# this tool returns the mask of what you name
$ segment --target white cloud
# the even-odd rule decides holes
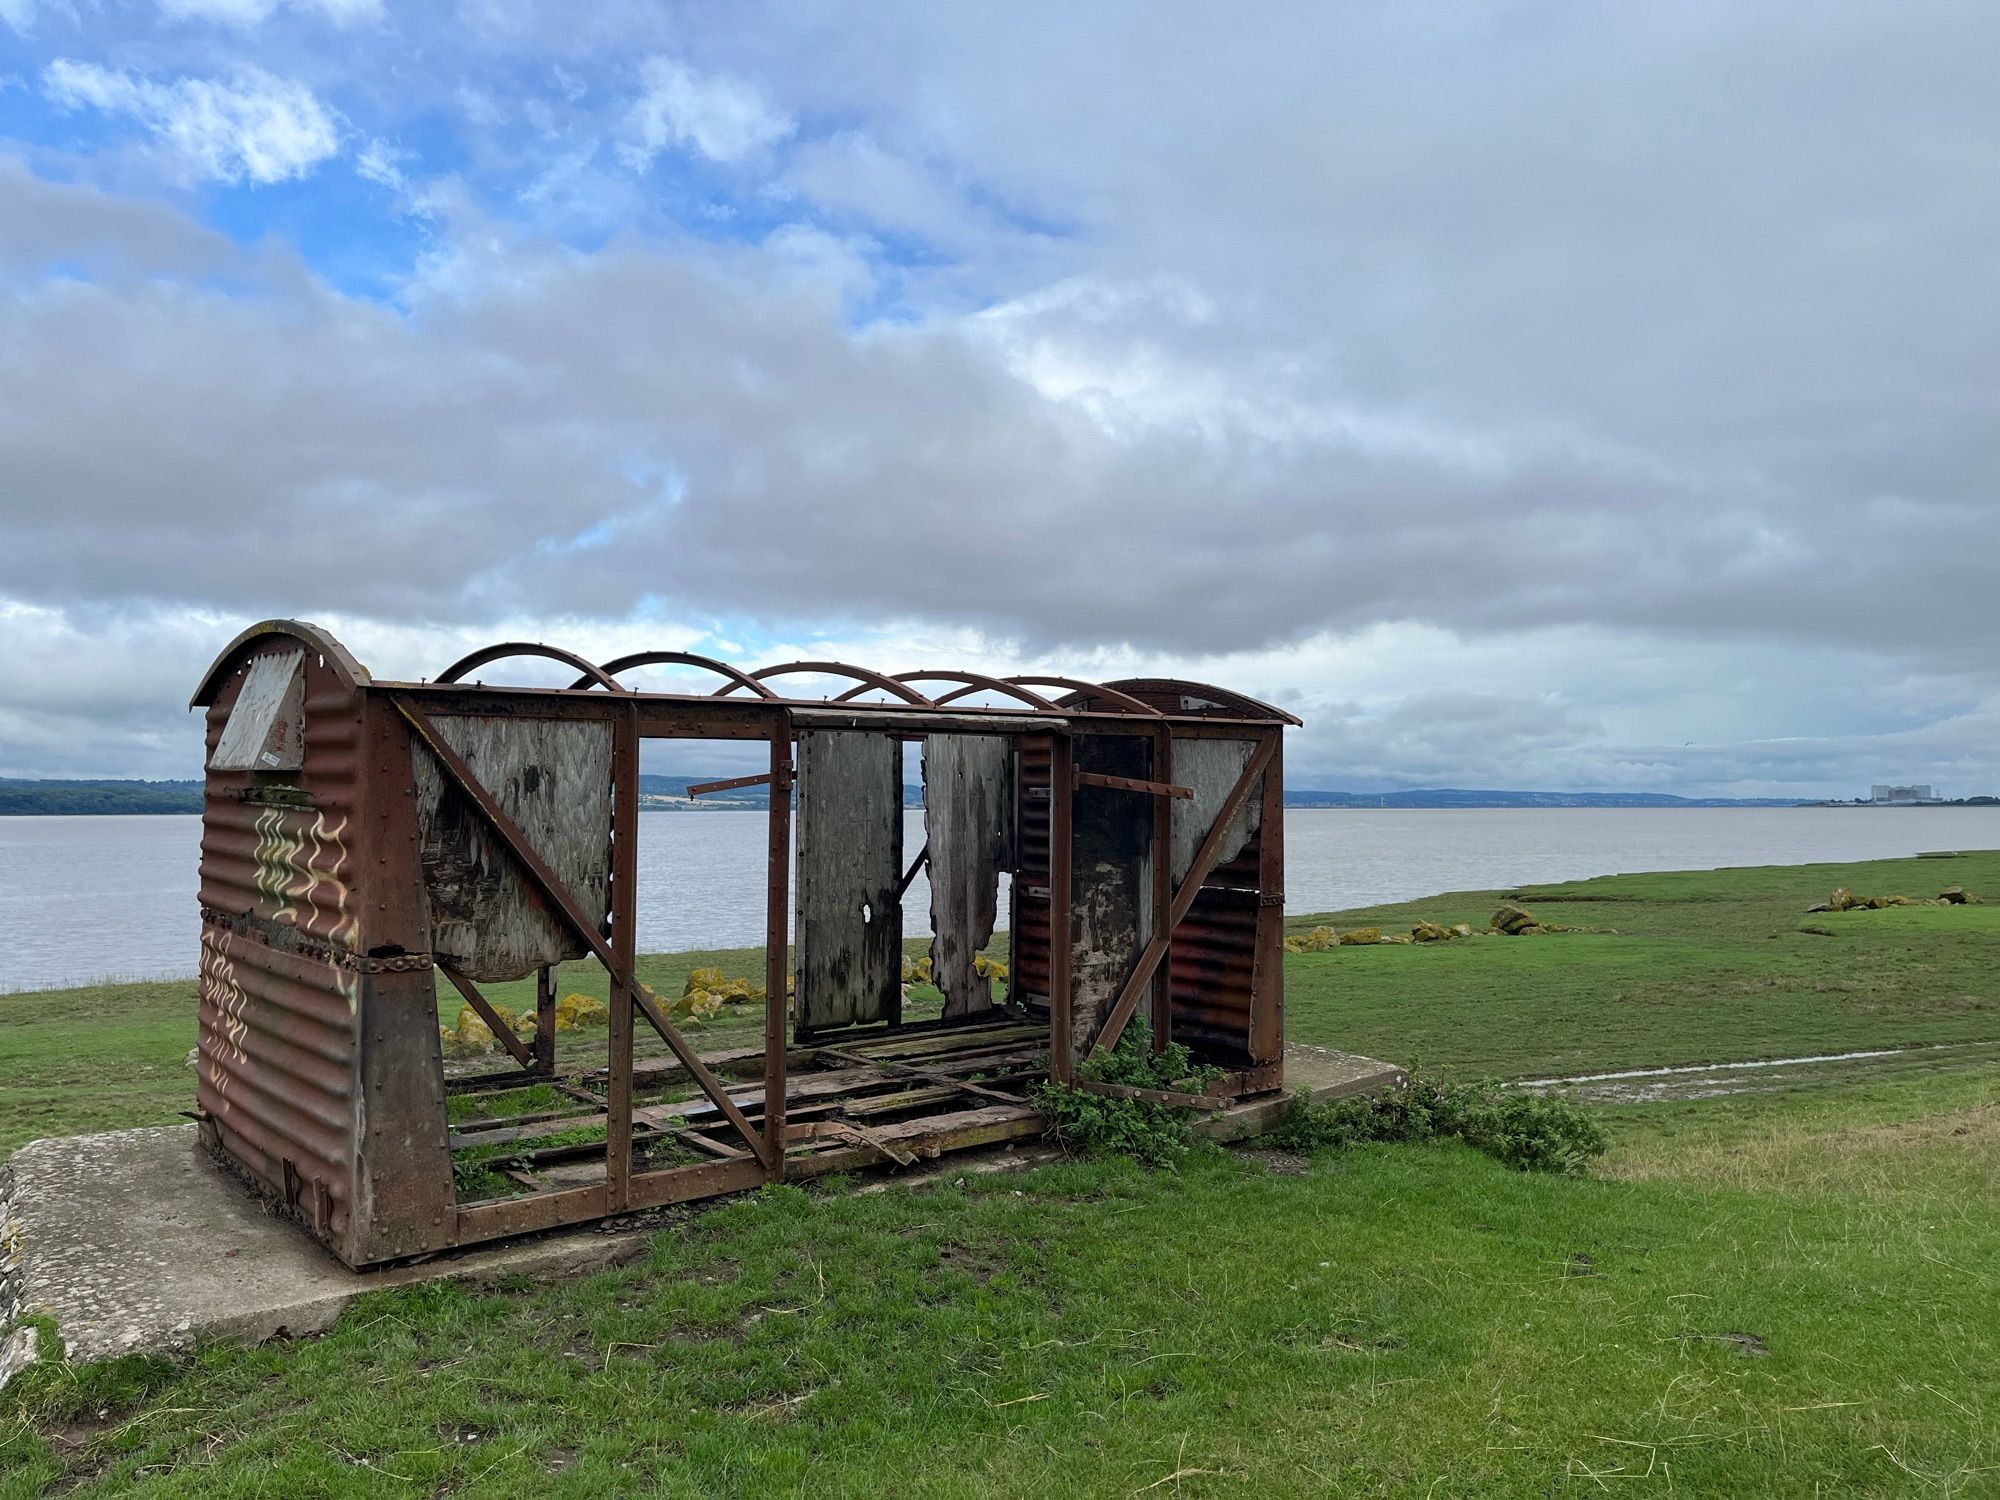
[[[304,86],[246,65],[228,80],[184,77],[163,83],[135,74],[68,59],[57,59],[44,72],[44,90],[51,101],[67,109],[91,108],[131,117],[145,127],[187,174],[200,179],[268,184],[305,176],[315,165],[337,153],[341,134],[334,115]]]
[[[354,169],[362,178],[399,194],[407,192],[408,182],[401,164],[410,158],[410,154],[376,138],[367,142],[355,155]]]
[[[288,0],[157,0],[161,14],[171,20],[204,20],[246,29],[262,24]],[[382,0],[289,0],[295,9],[317,13],[338,26],[379,18],[383,13]]]
[[[717,162],[732,163],[774,145],[794,133],[795,121],[749,84],[732,76],[700,74],[676,59],[660,55],[647,60],[642,70],[643,93],[627,115],[627,141],[620,152],[629,165],[643,170],[663,149],[686,146]]]
[[[37,0],[0,0],[0,20],[20,34],[26,35],[31,29],[37,7]]]

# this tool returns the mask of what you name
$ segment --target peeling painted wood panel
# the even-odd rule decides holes
[[[1153,798],[1145,793],[1086,786],[1075,789],[1072,817],[1071,1002],[1073,1049],[1080,1060],[1086,1053],[1110,1007],[1132,972],[1153,925]],[[1133,736],[1084,736],[1075,737],[1075,769],[1146,780],[1151,774],[1150,742]]]
[[[996,920],[999,875],[1011,862],[1013,756],[1008,740],[991,735],[931,735],[925,739],[923,766],[926,835],[928,840],[934,982],[944,995],[944,1016],[979,1014],[991,1007],[991,982],[976,973],[974,960],[991,939]]]
[[[900,740],[890,734],[811,730],[800,735],[797,780],[797,987],[799,1028],[808,1031],[890,1019],[900,1012],[902,921],[898,896],[903,856]]]
[[[1192,799],[1176,799],[1172,811],[1172,874],[1176,888],[1185,879],[1197,851],[1255,751],[1256,742],[1250,740],[1177,738],[1173,747],[1174,780],[1193,789]],[[1261,824],[1264,799],[1253,792],[1239,811],[1219,851],[1214,867],[1220,869],[1239,856]]]
[[[605,914],[610,902],[612,726],[609,722],[434,714],[440,736],[459,754],[587,914]],[[432,947],[439,960],[482,982],[520,978],[543,964],[582,958],[589,950],[543,902],[510,852],[421,743],[412,744],[421,857],[430,906]]]
[[[302,769],[304,761],[304,653],[300,649],[258,656],[252,660],[208,767],[212,771],[277,771]]]

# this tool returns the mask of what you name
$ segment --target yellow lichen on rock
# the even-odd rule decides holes
[[[555,1006],[555,1030],[559,1032],[608,1025],[609,1010],[606,1004],[583,994],[572,993],[562,997]]]

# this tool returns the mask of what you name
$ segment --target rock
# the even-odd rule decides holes
[[[1448,941],[1454,935],[1452,930],[1436,923],[1421,919],[1410,929],[1410,938],[1417,943]]]
[[[1508,935],[1520,935],[1538,930],[1540,923],[1524,909],[1513,905],[1507,905],[1500,908],[1490,923],[1491,930]]]
[[[1806,914],[1813,914],[1824,913],[1834,910],[1830,902],[1819,902],[1806,908]]]
[[[199,1046],[189,1049],[184,1060],[184,1066],[191,1069],[197,1068],[199,1060]]]
[[[18,1328],[0,1341],[0,1389],[4,1389],[13,1377],[35,1362],[39,1347],[39,1329],[32,1324]]]
[[[1941,892],[1938,899],[1941,903],[1955,905],[1978,903],[1979,897],[1966,891],[1960,886],[1954,885]]]
[[[1461,923],[1453,925],[1450,929],[1454,936],[1464,938],[1469,938],[1475,935],[1474,930],[1469,924]]]
[[[1338,940],[1339,945],[1370,945],[1380,943],[1382,936],[1380,927],[1365,927],[1350,930],[1341,934]]]
[[[1835,889],[1825,906],[1825,910],[1837,912],[1850,910],[1859,905],[1849,889],[1843,887]]]

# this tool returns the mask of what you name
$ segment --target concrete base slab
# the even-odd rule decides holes
[[[1313,1105],[1363,1093],[1377,1092],[1402,1083],[1406,1075],[1401,1068],[1366,1057],[1300,1043],[1287,1043],[1284,1057],[1285,1089],[1277,1095],[1245,1103],[1193,1124],[1196,1133],[1224,1143],[1250,1139],[1274,1129],[1291,1099],[1302,1092]]]
[[[209,1160],[190,1125],[115,1132],[32,1142],[12,1155],[12,1212],[20,1251],[22,1312],[54,1317],[70,1359],[89,1362],[141,1351],[169,1351],[189,1346],[197,1335],[254,1341],[324,1331],[350,1300],[364,1291],[443,1278],[487,1280],[516,1275],[555,1276],[603,1267],[643,1252],[645,1234],[592,1227],[472,1249],[424,1262],[357,1273],[342,1265],[291,1223],[269,1214],[245,1187]]]
[[[450,1253],[419,1263],[355,1272],[342,1265],[290,1222],[267,1213],[260,1201],[200,1150],[191,1124],[46,1140],[24,1146],[5,1164],[13,1179],[0,1199],[0,1249],[19,1254],[15,1287],[22,1313],[53,1317],[72,1360],[87,1361],[185,1348],[198,1336],[254,1341],[316,1333],[330,1326],[350,1300],[365,1291],[439,1279],[489,1281],[522,1275],[545,1278],[603,1268],[641,1255],[660,1216],[588,1225]],[[1197,1123],[1197,1130],[1223,1142],[1247,1139],[1272,1128],[1289,1096],[1302,1090],[1315,1102],[1393,1085],[1402,1070],[1372,1060],[1296,1044],[1287,1049],[1287,1094],[1247,1103]],[[1035,1144],[1015,1142],[930,1163],[892,1180],[1030,1167],[1055,1154]]]

